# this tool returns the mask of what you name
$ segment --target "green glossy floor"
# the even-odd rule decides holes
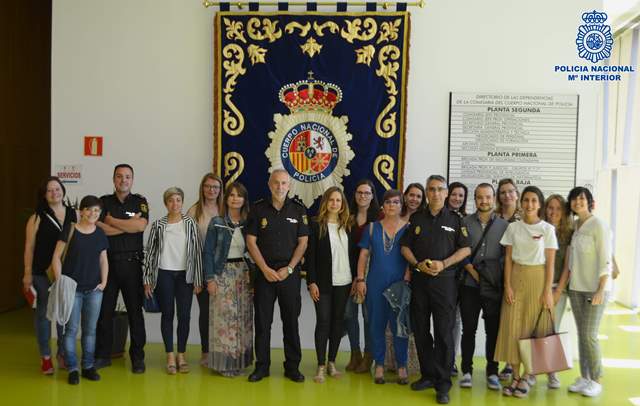
[[[283,378],[281,369],[282,351],[273,350],[272,376],[256,384],[247,383],[246,377],[231,379],[211,374],[208,370],[196,366],[199,347],[189,347],[192,372],[184,375],[168,376],[164,373],[164,355],[160,344],[147,345],[147,372],[141,376],[130,373],[128,361],[121,359],[115,361],[112,367],[101,370],[102,378],[100,382],[81,381],[79,386],[71,386],[66,383],[67,372],[61,371],[52,376],[42,376],[39,372],[37,349],[32,332],[30,311],[25,309],[0,315],[0,348],[4,349],[3,360],[5,367],[0,369],[1,405],[106,405],[113,406],[136,405],[278,405],[395,405],[416,405],[435,404],[434,391],[413,392],[394,383],[374,385],[368,375],[347,374],[338,380],[330,379],[323,385],[316,384],[310,379],[314,372],[314,353],[309,350],[304,352],[301,370],[308,378],[304,384],[295,384]],[[607,311],[600,333],[605,362],[604,392],[599,398],[589,399],[567,392],[566,388],[577,375],[576,370],[560,373],[563,386],[560,390],[546,390],[546,377],[540,377],[528,399],[505,398],[496,392],[486,390],[484,385],[483,360],[477,359],[475,365],[474,388],[461,390],[455,380],[451,395],[451,404],[476,405],[501,405],[524,404],[569,406],[574,405],[640,405],[640,318],[637,314],[612,304]],[[349,354],[341,353],[338,359],[339,366],[343,368]]]

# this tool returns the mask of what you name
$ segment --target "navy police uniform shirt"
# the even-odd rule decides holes
[[[246,233],[257,237],[257,245],[263,257],[268,265],[273,268],[281,267],[287,265],[298,244],[298,238],[309,235],[308,221],[305,207],[299,202],[286,198],[283,207],[278,211],[272,204],[272,199],[268,198],[255,202],[250,212],[246,228]]]
[[[109,214],[113,217],[119,219],[129,219],[133,217],[138,213],[148,221],[149,217],[149,213],[148,204],[146,198],[139,194],[129,193],[122,203],[115,194],[105,195],[101,197],[103,208],[100,221],[104,221],[105,216]],[[143,251],[143,231],[136,233],[125,233],[108,237],[109,241],[109,254]]]
[[[400,244],[409,248],[412,252],[419,263],[426,259],[437,260],[443,260],[454,254],[458,249],[470,246],[468,239],[468,234],[460,215],[444,207],[434,216],[428,208],[415,213],[410,217],[410,226],[401,239]],[[442,271],[440,275],[455,275],[456,269],[456,264]]]

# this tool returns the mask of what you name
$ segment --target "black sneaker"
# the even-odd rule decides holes
[[[94,367],[87,369],[83,369],[81,375],[82,377],[92,381],[99,381],[101,377],[100,376],[97,372],[95,368],[96,367]]]
[[[140,374],[144,373],[146,369],[145,364],[143,360],[139,360],[137,361],[133,361],[132,366],[132,373],[136,374]]]
[[[79,372],[76,370],[72,371],[71,371],[68,376],[68,383],[72,385],[76,385],[79,384],[79,380],[80,380],[79,376]]]
[[[424,390],[428,388],[432,388],[434,387],[434,383],[433,381],[426,378],[421,378],[413,383],[412,382],[410,386],[412,391],[420,391]]]

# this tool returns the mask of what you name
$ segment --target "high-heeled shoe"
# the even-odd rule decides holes
[[[319,366],[318,366],[316,374],[313,379],[317,383],[321,383],[325,382],[325,366],[323,365]]]
[[[330,377],[336,378],[340,378],[342,374],[336,367],[335,363],[333,362],[329,362],[327,368],[327,372]]]

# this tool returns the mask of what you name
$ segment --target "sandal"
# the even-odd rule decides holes
[[[502,392],[504,396],[512,396],[515,392],[519,383],[519,379],[514,378],[511,383],[510,385],[503,387],[503,388]]]
[[[189,365],[185,360],[181,360],[181,361],[178,365],[178,372],[183,373],[189,373],[190,371]]]
[[[398,378],[397,383],[400,385],[406,385],[409,383],[407,369],[406,371],[406,367],[400,367],[402,368],[398,368]]]
[[[521,379],[513,392],[513,396],[519,398],[523,398],[527,396],[530,389],[530,387],[526,379]]]
[[[169,375],[174,375],[177,373],[177,369],[175,364],[167,364],[166,366],[166,370]]]

